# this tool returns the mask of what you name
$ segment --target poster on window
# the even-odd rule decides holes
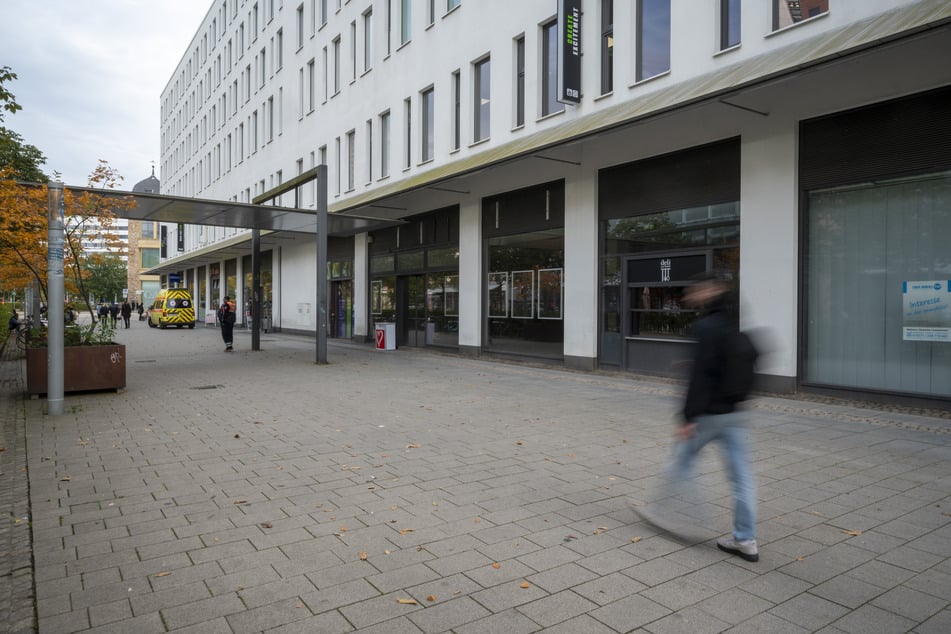
[[[534,270],[528,270],[526,271],[512,271],[512,318],[530,319],[534,317]]]
[[[495,318],[508,318],[509,296],[508,272],[496,272],[489,274],[488,281],[489,311],[489,316]]]
[[[903,281],[902,286],[903,310],[903,340],[929,342],[951,342],[951,280],[933,280],[929,281]]]
[[[562,310],[563,296],[562,277],[563,269],[558,268],[554,269],[539,269],[538,274],[538,319],[562,320]]]

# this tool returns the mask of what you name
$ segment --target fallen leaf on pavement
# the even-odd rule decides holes
[[[848,535],[852,536],[856,536],[861,535],[861,531],[855,530],[842,530],[841,532]]]
[[[410,532],[414,532],[414,529],[410,528],[404,528],[399,531],[400,535],[405,535],[409,533]]]
[[[531,585],[529,582],[525,581],[520,584],[519,587],[523,589],[526,589],[531,587]]]
[[[806,559],[805,556],[797,556],[797,561],[804,561]]]
[[[496,562],[497,563],[493,563],[492,566],[495,569],[500,569],[501,565],[500,563]]]
[[[387,549],[383,551],[385,555],[390,555],[392,551],[388,549]]]
[[[68,482],[71,481],[71,477],[69,476],[64,476],[60,478],[60,481]]]
[[[168,576],[172,574],[171,572],[163,571],[164,572],[160,572],[154,575],[156,577],[163,577]]]
[[[437,597],[434,595],[428,595],[426,598],[426,600],[432,602],[436,601]]]
[[[411,449],[420,448],[420,445],[418,444],[410,444],[406,445],[407,450],[408,449]]]
[[[631,540],[632,543],[638,543],[642,538],[638,536],[634,537]]]
[[[262,527],[265,528],[269,529],[273,527],[272,523],[270,522],[266,522],[261,524]]]
[[[233,501],[235,502],[232,503],[235,505],[247,504],[247,500],[241,499]]]
[[[368,559],[368,555],[366,551],[360,551],[358,554],[360,560],[364,561]]]
[[[398,598],[397,601],[399,604],[410,605],[418,605],[417,601],[414,599]]]

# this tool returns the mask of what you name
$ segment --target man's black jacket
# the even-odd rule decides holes
[[[721,379],[725,370],[727,343],[731,335],[738,327],[735,318],[731,315],[726,296],[712,303],[701,317],[695,321],[691,329],[691,333],[695,340],[694,357],[683,413],[684,422],[693,422],[697,416],[703,415],[728,413],[734,411],[736,405],[733,400],[725,397],[720,391]]]

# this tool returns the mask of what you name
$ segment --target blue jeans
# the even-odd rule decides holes
[[[692,439],[677,442],[666,475],[669,485],[683,484],[691,477],[696,458],[701,449],[711,442],[718,442],[723,449],[734,498],[734,538],[741,541],[755,538],[756,506],[756,494],[754,477],[750,468],[748,433],[746,426],[747,412],[737,411],[728,414],[701,416],[696,419],[696,433]]]

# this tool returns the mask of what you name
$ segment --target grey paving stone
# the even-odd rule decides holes
[[[857,608],[883,593],[883,588],[866,583],[855,578],[844,575],[829,580],[811,589],[809,593],[819,596],[852,609]]]
[[[430,633],[450,631],[463,625],[490,616],[490,612],[469,597],[458,597],[432,606],[424,599],[420,599],[420,604],[426,608],[407,617],[424,632]]]
[[[834,627],[851,634],[885,634],[909,631],[914,627],[915,622],[911,620],[871,605],[864,605],[849,613],[834,623]]]
[[[211,596],[205,584],[199,581],[170,587],[166,589],[133,596],[130,601],[133,612],[136,616],[141,616],[179,605],[190,603]]]
[[[570,590],[560,592],[518,607],[518,611],[527,616],[540,625],[546,627],[554,625],[585,614],[599,606],[595,603]]]
[[[165,627],[158,613],[154,613],[147,615],[121,620],[95,627],[84,631],[90,634],[159,634],[166,631]],[[215,634],[214,628],[207,628],[203,630],[203,634]]]
[[[653,587],[643,591],[641,595],[672,610],[679,610],[685,607],[696,603],[716,594],[715,590],[700,583],[681,577]]]
[[[638,595],[634,595],[599,608],[589,613],[592,617],[619,632],[628,632],[658,620],[672,612],[662,605],[656,603],[645,597]]]
[[[615,634],[615,630],[612,629],[588,615],[582,615],[575,618],[544,629],[540,631],[546,634]]]
[[[356,579],[351,581],[334,585],[324,589],[300,595],[302,599],[313,613],[318,614],[360,602],[380,596],[380,592],[364,579]],[[405,598],[412,598],[407,595]],[[397,602],[394,597],[393,602]]]
[[[95,627],[106,624],[125,619],[129,619],[133,616],[129,598],[110,603],[92,606],[89,609],[89,618],[91,626]]]
[[[646,629],[653,633],[660,634],[673,634],[677,633],[688,634],[717,634],[729,628],[729,624],[719,620],[698,609],[692,607],[678,611],[649,624]]]
[[[736,588],[731,588],[697,604],[696,607],[724,622],[733,625],[741,623],[774,607],[773,603],[761,598]]]
[[[245,607],[236,594],[230,594],[198,600],[190,603],[162,609],[161,614],[163,620],[169,629],[174,629],[196,624],[243,611]]]
[[[546,571],[528,576],[527,580],[550,593],[555,593],[573,586],[577,586],[600,577],[593,571],[582,567],[575,563],[570,563]]]
[[[524,582],[519,580],[514,580],[471,594],[473,598],[493,613],[499,613],[511,608],[536,600],[549,594],[542,589],[530,584],[528,588],[521,587]]]
[[[424,608],[420,605],[402,604],[397,600],[401,598],[410,598],[403,593],[394,593],[386,595],[378,596],[344,606],[339,609],[342,614],[355,628],[360,629],[402,616],[406,616]]]
[[[832,623],[849,612],[848,608],[816,595],[805,593],[782,603],[768,612],[790,622],[814,631],[818,630]]]
[[[250,634],[254,632],[259,632],[291,623],[312,616],[305,603],[296,598],[286,599],[277,602],[248,609],[225,617],[235,634]]]
[[[372,626],[362,628],[359,630],[360,634],[422,634],[422,631],[406,617],[398,617],[398,618],[387,620]]]
[[[439,578],[430,582],[407,588],[407,592],[414,598],[421,602],[425,601],[426,606],[433,605],[459,597],[471,594],[482,589],[480,585],[463,574],[456,574],[451,576]],[[432,596],[436,600],[431,600]]]
[[[918,634],[945,634],[951,630],[951,609],[945,609],[918,626],[915,630]]]
[[[905,587],[897,587],[875,598],[871,603],[872,605],[912,620],[918,623],[922,623],[941,610],[948,607],[948,602],[931,595]]]
[[[507,610],[456,628],[454,634],[527,634],[538,631],[540,627],[530,619],[514,610]]]
[[[338,612],[332,611],[299,620],[291,623],[267,630],[267,634],[343,634],[354,631],[351,625]],[[401,630],[393,629],[394,633]]]

